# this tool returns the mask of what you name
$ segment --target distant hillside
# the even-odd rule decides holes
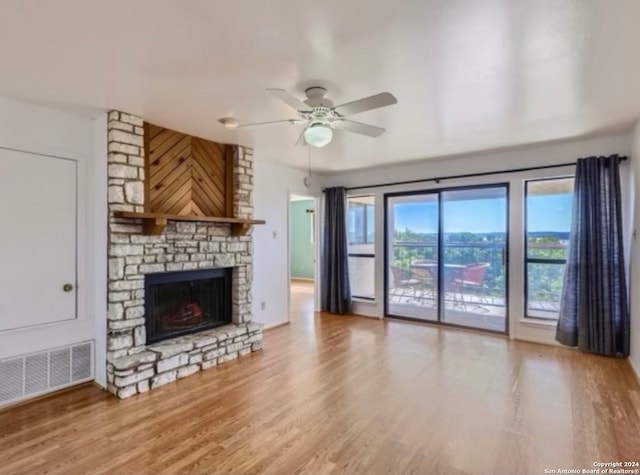
[[[554,237],[559,240],[569,240],[570,234],[569,232],[558,232],[548,231],[545,231],[541,232],[530,232],[528,233],[529,237],[535,237],[533,238],[544,237]]]
[[[488,241],[503,241],[507,233],[495,232],[487,233],[453,232],[455,233],[444,233],[445,241],[469,242]],[[437,233],[420,233],[405,229],[404,231],[395,231],[395,242],[409,242],[428,243],[437,241]],[[536,238],[551,237],[561,241],[565,241],[569,240],[570,232],[546,231],[540,231],[536,232],[528,232],[529,238]]]

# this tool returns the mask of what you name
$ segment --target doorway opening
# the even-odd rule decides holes
[[[316,201],[314,197],[295,195],[291,195],[289,205],[289,260],[290,292],[289,321],[301,319],[312,318],[315,306],[316,258]]]

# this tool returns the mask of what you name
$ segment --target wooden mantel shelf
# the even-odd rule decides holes
[[[114,213],[114,216],[119,218],[142,219],[144,234],[151,235],[157,235],[162,233],[168,221],[178,221],[199,222],[231,224],[231,233],[236,236],[245,234],[252,225],[266,224],[264,220],[236,218],[230,217],[189,216],[167,214],[147,212],[130,212],[120,211]]]

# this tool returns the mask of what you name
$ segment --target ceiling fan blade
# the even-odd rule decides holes
[[[304,133],[306,129],[307,128],[303,129],[298,139],[295,144],[295,146],[306,146],[307,144],[306,139],[305,141]]]
[[[282,89],[269,88],[265,90],[278,99],[299,111],[311,111],[312,108],[285,90]]]
[[[295,125],[296,124],[306,123],[307,121],[300,119],[299,120],[293,119],[286,119],[284,120],[280,120],[270,121],[255,123],[244,124],[240,124],[237,128],[243,128],[256,126],[276,124],[279,123],[290,123]]]
[[[336,123],[335,127],[338,129],[356,133],[373,137],[378,137],[384,133],[386,129],[379,127],[359,122],[344,119]]]
[[[397,99],[390,92],[385,92],[334,107],[334,110],[343,116],[351,115],[378,108],[389,106],[397,103]]]

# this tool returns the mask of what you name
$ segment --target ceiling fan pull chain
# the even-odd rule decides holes
[[[311,184],[311,147],[308,147],[308,175],[303,180],[303,182],[306,188],[309,188]]]

